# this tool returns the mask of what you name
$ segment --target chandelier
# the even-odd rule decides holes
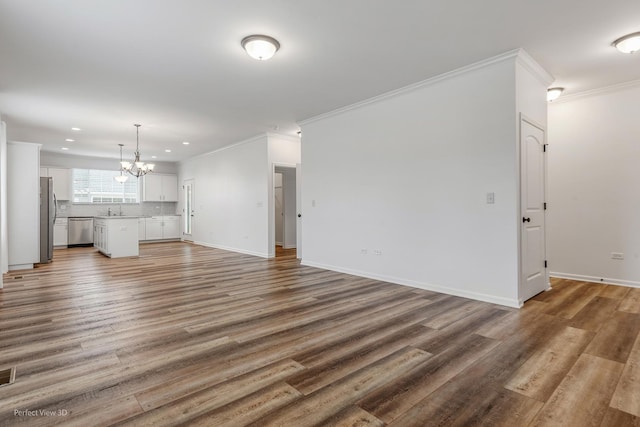
[[[140,124],[133,124],[136,128],[136,145],[135,158],[133,163],[122,161],[120,162],[121,166],[121,169],[138,178],[145,175],[150,172],[153,172],[155,165],[153,164],[145,163],[140,160],[139,141],[139,130]]]
[[[123,164],[127,162],[123,162],[122,157],[122,150],[123,144],[118,144],[120,148],[120,163],[121,165],[120,170],[120,174],[119,176],[115,176],[114,178],[117,182],[122,183],[126,182],[128,180],[128,176],[127,176],[123,174],[124,170]]]

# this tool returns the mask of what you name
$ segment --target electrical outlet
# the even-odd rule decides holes
[[[624,255],[625,254],[621,253],[612,252],[611,255],[611,259],[620,260],[624,260]]]

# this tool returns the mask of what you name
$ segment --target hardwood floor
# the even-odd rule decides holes
[[[554,279],[553,289],[530,300],[519,310],[298,265],[294,252],[269,260],[176,242],[142,245],[140,258],[107,259],[90,248],[56,250],[54,263],[5,275],[5,289],[0,292],[0,370],[16,366],[15,383],[0,387],[0,425],[87,425],[320,426],[608,426],[640,426],[640,289]]]

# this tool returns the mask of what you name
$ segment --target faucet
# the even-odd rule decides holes
[[[119,204],[119,216],[120,216],[124,215],[122,213],[122,204]]]
[[[111,208],[108,208],[108,216],[111,216]]]

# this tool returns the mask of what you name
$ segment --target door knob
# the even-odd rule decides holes
[[[530,218],[524,218],[524,216],[522,220],[524,224],[524,222],[530,222]]]

